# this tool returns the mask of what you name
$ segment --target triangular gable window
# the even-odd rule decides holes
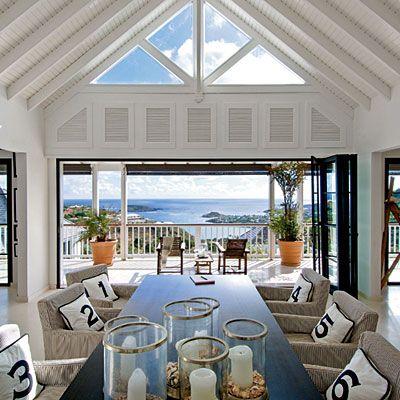
[[[177,14],[152,34],[147,40],[178,66],[191,76],[193,76],[193,9],[192,2],[186,6]]]
[[[305,83],[305,81],[263,48],[262,46],[257,46],[214,82],[214,84],[266,85],[293,84],[300,85]]]
[[[183,84],[183,82],[171,72],[140,47],[136,47],[110,68],[91,83],[100,84],[127,84],[131,85],[144,84]]]

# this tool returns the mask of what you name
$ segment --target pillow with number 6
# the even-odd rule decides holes
[[[391,385],[387,378],[383,376],[373,363],[367,356],[362,349],[358,349],[355,353],[350,362],[326,391],[326,396],[327,400],[335,400],[339,399],[354,400],[382,400],[389,399],[391,392]]]
[[[288,300],[288,302],[292,302],[301,303],[310,302],[312,297],[313,287],[313,283],[303,276],[301,273],[295,284],[292,292]]]
[[[24,335],[8,346],[0,350],[0,400],[12,400],[17,399],[32,400],[41,393],[44,387],[37,382],[32,360],[28,339],[28,335]]]
[[[87,295],[89,298],[114,301],[120,299],[115,293],[109,282],[108,276],[105,272],[98,275],[90,278],[84,279],[81,281],[85,288]]]
[[[104,323],[98,315],[89,301],[85,293],[83,293],[78,297],[74,300],[59,307],[58,309],[69,329],[79,331],[86,330],[90,330],[99,331],[104,327]]]

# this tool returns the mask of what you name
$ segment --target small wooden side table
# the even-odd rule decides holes
[[[213,260],[213,258],[211,254],[209,254],[205,257],[196,257],[195,260],[195,266],[196,274],[212,274],[211,268]],[[201,268],[204,267],[208,268],[208,272],[203,272],[202,273]]]

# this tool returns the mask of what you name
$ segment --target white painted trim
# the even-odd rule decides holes
[[[0,33],[24,14],[39,2],[41,0],[16,0],[0,17]]]
[[[316,90],[314,86],[308,85],[231,85],[225,84],[223,85],[211,85],[207,87],[205,91],[206,93],[223,94],[228,94],[232,93],[236,94],[255,93],[316,93],[320,93],[320,91]]]
[[[204,81],[203,83],[204,75],[203,61],[204,49],[204,34],[203,30],[204,12],[204,0],[193,0],[193,33],[194,55],[194,74],[196,93],[198,95],[202,95],[204,88]]]
[[[392,12],[389,8],[384,5],[384,3],[376,0],[360,0],[363,4],[375,14],[388,25],[392,28],[400,35],[400,16]]]
[[[192,104],[185,104],[183,107],[183,119],[182,123],[183,127],[182,134],[182,148],[197,148],[201,149],[208,148],[217,148],[217,103],[206,103],[196,104],[190,103]],[[188,124],[187,113],[189,108],[209,108],[211,111],[211,143],[190,143],[188,140]]]
[[[263,144],[265,148],[279,149],[280,148],[299,148],[299,104],[292,102],[281,102],[273,103],[269,102],[263,104],[262,107],[261,119],[262,123],[261,131],[263,134]],[[293,143],[283,142],[271,142],[270,137],[270,109],[278,107],[293,108]]]
[[[248,103],[237,102],[233,103],[224,103],[224,148],[244,148],[242,149],[257,148],[258,146],[258,107],[257,103]],[[236,108],[250,108],[252,111],[252,137],[251,142],[245,142],[233,143],[229,142],[229,110]]]
[[[350,132],[350,128],[347,124],[342,121],[327,107],[320,103],[308,101],[305,105],[305,128],[306,148],[319,148],[323,147],[330,148],[342,148],[347,146],[348,138]],[[311,134],[312,121],[311,114],[311,108],[315,108],[340,128],[340,142],[322,142],[312,141]]]

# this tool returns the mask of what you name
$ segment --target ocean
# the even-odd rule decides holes
[[[227,215],[263,214],[269,207],[268,199],[128,199],[128,205],[145,206],[157,209],[156,211],[136,211],[134,213],[146,218],[161,222],[182,223],[205,223],[207,218],[201,218],[204,214],[215,211]],[[121,207],[121,203],[119,199],[100,199],[100,208],[116,211],[120,211]],[[80,205],[89,206],[92,204],[90,199],[79,200],[73,199],[65,199],[64,206]]]

